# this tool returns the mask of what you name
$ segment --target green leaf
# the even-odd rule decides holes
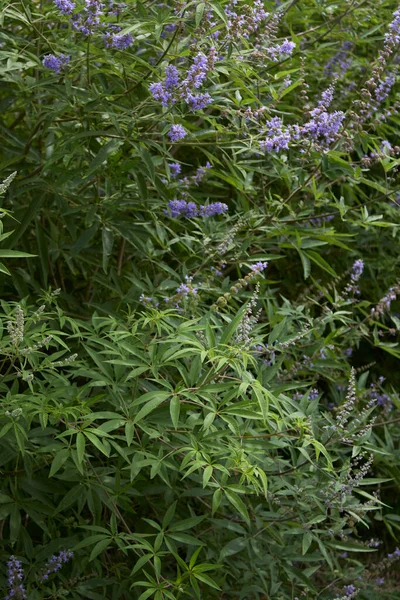
[[[180,411],[180,400],[179,396],[175,395],[171,398],[170,405],[170,414],[173,425],[175,429],[177,429],[179,421]]]
[[[230,503],[232,504],[245,520],[250,525],[250,520],[248,512],[246,507],[244,503],[238,495],[234,492],[228,489],[225,489],[225,494]]]
[[[148,401],[145,406],[140,409],[137,415],[133,418],[133,422],[136,423],[140,422],[143,418],[149,414],[170,396],[170,394],[166,394],[162,392],[159,392],[156,397]]]
[[[112,539],[109,538],[102,540],[97,543],[92,550],[91,555],[90,553],[89,561],[91,561],[104,551],[111,544],[111,540]]]
[[[0,258],[20,258],[33,257],[37,255],[35,255],[23,252],[11,250],[4,250],[0,249]]]
[[[80,463],[82,463],[84,457],[85,451],[85,436],[80,432],[79,431],[76,437],[76,442],[78,461]]]
[[[109,155],[117,151],[122,144],[124,144],[122,140],[113,139],[103,145],[95,157],[92,161],[87,172],[85,180],[91,176],[94,173],[106,162]]]
[[[311,268],[310,261],[306,253],[298,248],[297,249],[299,254],[302,262],[303,268],[304,279],[308,278],[311,272]]]
[[[67,460],[69,456],[69,451],[66,447],[57,452],[52,462],[51,468],[50,470],[49,477],[53,477],[56,473],[63,465]]]
[[[213,467],[210,465],[209,465],[204,469],[203,474],[203,487],[204,489],[207,485],[213,473]]]
[[[246,539],[242,537],[238,537],[228,542],[221,550],[219,557],[219,561],[223,561],[226,558],[235,554],[239,552],[245,548],[247,543]]]
[[[198,27],[203,17],[205,7],[205,3],[200,3],[196,5],[195,20],[196,27]]]

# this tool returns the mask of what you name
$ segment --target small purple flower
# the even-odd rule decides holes
[[[70,0],[54,0],[54,3],[61,13],[65,14],[63,15],[68,15],[72,13],[75,8],[75,3]]]
[[[172,65],[168,65],[165,72],[166,73],[165,84],[164,82],[165,89],[170,91],[177,87],[179,84],[179,75],[178,71],[176,67]]]
[[[40,581],[46,581],[52,573],[59,571],[62,567],[64,563],[65,565],[73,556],[73,552],[69,551],[61,550],[58,556],[56,554],[51,557],[46,564],[42,572],[39,577]]]
[[[219,202],[215,202],[217,203],[212,203],[208,205],[201,206],[200,209],[200,216],[207,217],[223,214],[228,211],[228,207],[226,204]]]
[[[193,277],[187,276],[185,276],[185,279],[186,283],[181,283],[178,288],[177,287],[176,293],[184,297],[186,297],[189,295],[197,295],[198,289],[192,285],[192,283]]]
[[[107,31],[104,37],[106,48],[115,48],[121,50],[127,49],[133,42],[133,37],[129,34],[121,35],[117,33],[111,34]]]
[[[387,555],[388,558],[400,558],[400,550],[397,546],[394,552]]]
[[[8,563],[7,561],[8,575],[8,580],[9,592],[4,600],[22,600],[27,598],[26,590],[22,582],[23,580],[23,572],[22,568],[21,561],[17,560],[14,556],[10,556]]]
[[[165,89],[162,83],[158,82],[150,85],[149,89],[155,100],[158,100],[164,106],[168,106],[169,102],[173,103],[174,101],[172,94]]]
[[[180,140],[186,137],[187,133],[183,126],[179,124],[176,124],[171,126],[170,130],[168,133],[169,138],[170,137],[171,141],[175,142]]]
[[[348,596],[349,596],[355,593],[356,591],[356,587],[352,584],[344,586],[345,595]]]
[[[54,55],[50,54],[43,57],[42,63],[44,67],[52,70],[59,74],[64,67],[68,64],[70,60],[70,56],[65,56],[67,55],[61,54],[58,58]]]
[[[295,43],[286,39],[281,45],[279,48],[279,53],[282,54],[290,55],[295,47]]]
[[[382,103],[388,96],[396,80],[395,75],[389,73],[384,80],[380,82],[375,91],[375,99],[378,104]]]
[[[266,269],[268,265],[268,262],[262,262],[260,261],[251,266],[251,270],[252,272],[257,274],[260,273]]]
[[[350,277],[350,281],[345,287],[343,291],[343,296],[345,297],[351,294],[354,296],[360,294],[358,283],[359,279],[360,279],[364,269],[364,263],[362,259],[357,259],[354,263],[352,267]]]
[[[199,167],[196,172],[196,174],[193,178],[193,182],[197,185],[201,182],[208,169],[212,168],[212,167],[211,163],[207,161],[206,165],[203,167]]]
[[[169,167],[171,174],[172,177],[175,178],[180,174],[181,170],[181,165],[178,163],[173,163],[169,164]]]
[[[384,140],[381,142],[380,151],[385,154],[390,152],[392,149],[392,147],[389,141],[385,140]]]
[[[193,94],[190,92],[188,92],[185,97],[185,100],[192,110],[201,110],[205,108],[209,104],[212,102],[212,98],[208,92],[205,93]]]

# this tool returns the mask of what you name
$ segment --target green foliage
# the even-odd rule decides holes
[[[196,599],[233,598],[265,600],[400,597],[397,572],[400,523],[398,316],[398,202],[397,91],[385,78],[397,76],[398,56],[387,37],[396,7],[393,2],[330,3],[314,1],[276,3],[129,3],[114,14],[94,1],[90,36],[83,33],[85,3],[73,7],[74,23],[51,2],[21,1],[1,6],[2,138],[0,157],[2,209],[0,224],[2,296],[0,322],[0,435],[2,484],[0,496],[1,586],[10,594],[6,561],[11,554],[21,559],[28,598]],[[165,82],[165,68],[177,67],[181,84],[166,90],[175,96],[163,105],[150,85]],[[208,60],[207,72],[198,88],[185,80],[199,54]],[[73,559],[43,580],[51,556],[65,549],[74,551]],[[341,124],[331,137],[312,133],[311,119],[326,118],[330,128],[336,114]],[[209,93],[212,101],[202,109],[191,110],[189,94]],[[174,142],[169,135],[172,125],[182,125],[188,135]],[[173,201],[195,203],[175,219]],[[287,38],[296,45],[290,52],[272,53]],[[271,15],[254,21],[254,10],[263,6]],[[387,96],[377,101],[377,92],[387,85]]]

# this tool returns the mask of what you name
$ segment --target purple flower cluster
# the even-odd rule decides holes
[[[109,14],[115,16],[119,16],[122,12],[127,6],[127,4],[123,3],[114,4],[113,0],[108,0],[108,10]]]
[[[100,18],[103,14],[104,4],[99,0],[85,0],[85,7],[82,12],[73,16],[72,21],[73,27],[85,35],[89,35],[93,34],[100,24]]]
[[[212,167],[211,163],[208,160],[206,164],[204,167],[199,167],[196,172],[195,176],[193,177],[193,181],[197,186],[203,180],[205,173],[206,175],[207,170],[211,169]]]
[[[282,119],[278,117],[274,117],[265,123],[265,128],[261,133],[266,134],[266,139],[261,141],[260,145],[263,150],[269,152],[278,152],[282,150],[288,150],[290,141],[304,141],[311,142],[320,147],[325,148],[335,141],[341,127],[345,114],[341,111],[328,112],[327,109],[330,105],[333,99],[334,87],[330,85],[322,94],[317,107],[310,112],[311,119],[301,127],[297,124],[284,127]]]
[[[62,567],[64,563],[65,565],[73,556],[73,552],[63,550],[59,552],[58,557],[56,554],[51,557],[46,564],[40,576],[40,581],[46,581],[52,573],[59,571]]]
[[[345,287],[343,291],[343,296],[346,297],[350,295],[350,294],[354,296],[360,294],[358,283],[360,279],[364,269],[364,263],[362,259],[357,259],[354,263],[351,270],[350,275],[350,281]]]
[[[395,550],[393,553],[388,554],[387,558],[400,558],[400,550],[397,546]]]
[[[384,392],[380,391],[378,385],[374,383],[371,383],[368,395],[370,399],[375,405],[383,407],[385,412],[390,412],[393,407],[390,397]],[[381,384],[385,381],[384,377],[379,377],[379,383]]]
[[[327,62],[324,68],[324,75],[328,78],[332,77],[335,73],[339,73],[343,75],[347,70],[351,63],[351,58],[349,57],[349,53],[352,48],[353,44],[349,41],[344,41],[341,46],[340,50]]]
[[[207,58],[203,53],[198,53],[195,57],[192,64],[188,70],[186,78],[181,81],[177,68],[172,65],[168,65],[165,72],[165,81],[151,84],[149,89],[154,98],[164,106],[167,106],[175,103],[179,100],[185,101],[192,110],[200,110],[206,107],[212,100],[211,96],[207,93],[194,93],[194,90],[198,90],[204,82],[208,74],[214,67],[216,56],[216,50],[212,47]]]
[[[23,584],[23,572],[21,562],[14,557],[15,556],[11,556],[7,563],[8,575],[8,580],[9,592],[5,598],[5,600],[21,600],[27,598],[26,590]]]
[[[356,587],[352,584],[344,586],[344,591],[346,596],[349,596],[353,594],[357,591]]]
[[[334,215],[322,215],[322,216],[309,219],[305,224],[306,227],[314,226],[317,227],[321,227],[324,223],[332,221],[334,219]]]
[[[122,35],[118,32],[122,29],[117,26],[112,26],[114,30],[110,31],[106,31],[104,38],[105,46],[108,48],[115,48],[120,50],[124,50],[131,46],[133,42],[133,38],[130,34],[126,34]]]
[[[234,0],[225,7],[225,13],[227,17],[227,24],[229,32],[228,39],[233,38],[242,37],[245,39],[249,39],[251,35],[257,33],[262,34],[262,26],[266,21],[269,16],[269,13],[265,11],[263,3],[261,0],[255,0],[253,7],[246,5],[245,9],[248,14],[239,14],[236,8],[237,0]]]
[[[61,53],[58,58],[54,54],[50,54],[43,57],[42,63],[44,67],[52,70],[59,74],[60,74],[61,70],[66,67],[70,60],[70,56],[67,56]]]
[[[319,395],[319,392],[317,388],[313,388],[309,391],[308,395],[308,399],[312,401],[313,400],[317,399]],[[293,400],[299,400],[303,398],[304,396],[305,395],[298,392],[295,393],[293,397]]]
[[[291,140],[291,136],[289,130],[284,131],[283,126],[282,119],[278,117],[275,117],[265,123],[265,132],[267,136],[266,139],[261,141],[260,145],[263,150],[267,152],[278,152],[289,148],[289,143]]]
[[[390,152],[392,149],[392,147],[389,141],[385,140],[384,139],[381,143],[380,149],[381,153],[385,154],[386,153],[390,153]]]
[[[193,202],[188,202],[184,200],[173,200],[168,203],[170,215],[174,218],[182,216],[186,218],[207,217],[223,214],[228,211],[228,206],[225,204],[220,202],[212,203],[208,205],[198,206]]]
[[[311,120],[301,128],[301,134],[302,136],[320,144],[325,147],[329,146],[333,142],[335,141],[340,129],[345,115],[344,115],[343,111],[335,111],[330,113],[323,109],[323,107],[319,107],[311,111]]]
[[[295,43],[286,39],[285,39],[283,43],[278,45],[269,47],[267,50],[267,55],[272,61],[277,62],[281,57],[288,56],[292,53],[295,47]]]
[[[390,288],[383,298],[379,301],[378,305],[371,310],[371,316],[376,317],[380,315],[385,313],[385,310],[389,312],[391,307],[391,303],[396,300],[398,292],[400,291],[397,285]]]
[[[178,141],[186,137],[187,133],[183,126],[179,124],[175,124],[177,125],[172,125],[168,133],[168,135],[171,141],[174,142]]]
[[[251,271],[254,273],[258,274],[265,270],[268,266],[268,262],[262,262],[260,261],[251,266]]]
[[[65,15],[69,15],[72,13],[76,6],[74,2],[70,0],[54,0],[54,3],[60,12]]]
[[[85,5],[82,11],[72,16],[71,21],[74,29],[82,33],[87,36],[92,34],[102,27],[105,27],[101,23],[101,17],[106,16],[118,16],[128,6],[124,3],[115,4],[112,0],[103,3],[101,0],[85,0]],[[121,27],[114,25],[110,25],[103,38],[107,48],[114,48],[122,50],[127,49],[133,42],[133,37],[129,34],[119,35]],[[54,3],[63,15],[71,15],[77,5],[71,0],[54,0]]]
[[[391,41],[395,42],[393,43],[397,45],[400,41],[400,8],[393,13],[394,20],[390,23],[389,28],[390,32],[385,35],[386,42]]]
[[[395,84],[396,78],[394,74],[388,74],[383,81],[381,81],[375,90],[375,99],[378,104],[382,103],[388,96],[394,84]]]
[[[219,268],[217,267],[211,266],[211,269],[210,269],[213,275],[218,276],[222,276],[223,274],[223,270],[225,269],[226,265],[226,263],[220,263]]]
[[[169,169],[172,177],[175,178],[180,174],[181,170],[181,165],[178,163],[172,163],[170,164],[169,165]]]
[[[177,289],[176,292],[178,294],[182,297],[186,297],[190,295],[197,295],[198,289],[192,285],[192,283],[193,277],[187,276],[185,276],[185,279],[186,283],[181,283]]]

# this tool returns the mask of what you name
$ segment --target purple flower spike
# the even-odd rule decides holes
[[[58,557],[56,554],[50,557],[43,570],[40,576],[40,581],[46,581],[52,573],[59,571],[62,567],[64,563],[65,565],[73,556],[73,552],[63,550],[59,552]]]
[[[75,8],[75,3],[70,0],[54,0],[54,3],[61,13],[65,15],[69,15],[72,13]]]
[[[251,270],[255,273],[260,273],[266,269],[268,265],[268,262],[258,262],[251,266]]]
[[[59,74],[64,67],[68,64],[70,60],[70,56],[67,56],[61,53],[58,59],[55,55],[50,54],[43,57],[42,63],[44,67],[52,70]]]
[[[11,556],[7,564],[8,576],[9,593],[4,600],[10,600],[15,599],[21,600],[27,598],[27,594],[22,582],[23,580],[23,572],[21,562],[14,557],[15,556]]]
[[[178,163],[172,163],[168,165],[171,173],[171,176],[175,178],[180,174],[181,170],[181,165]]]
[[[174,142],[178,141],[186,137],[187,133],[183,126],[179,124],[175,124],[177,125],[172,125],[169,132],[168,133],[169,138]]]

